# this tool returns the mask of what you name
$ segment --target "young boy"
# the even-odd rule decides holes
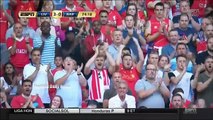
[[[55,56],[54,64],[56,65],[56,68],[52,70],[51,71],[52,76],[53,78],[55,74],[58,70],[59,71],[63,70],[63,60],[62,56]],[[54,96],[55,96],[56,92],[56,85],[55,87],[54,83],[50,83],[49,81],[49,94],[51,101]]]

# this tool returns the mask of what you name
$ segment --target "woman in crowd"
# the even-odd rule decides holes
[[[57,95],[55,95],[50,103],[50,108],[64,108],[63,100],[61,96]]]
[[[0,77],[0,84],[1,82],[0,86],[5,90],[5,93],[7,96],[9,102],[12,98],[14,96],[18,94],[20,89],[19,89],[21,84],[22,76],[21,74],[17,75],[15,75],[15,69],[12,63],[6,63],[4,67],[4,73],[2,77]]]

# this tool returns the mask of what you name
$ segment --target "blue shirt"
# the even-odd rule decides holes
[[[44,40],[45,42],[43,50],[41,56],[41,63],[44,64],[49,64],[50,62],[51,66],[51,69],[54,69],[55,67],[54,61],[55,53],[55,42],[56,36],[51,35],[46,39]],[[42,43],[42,39],[40,36],[38,40],[37,38],[35,42],[34,40],[34,47],[41,47]],[[57,43],[60,47],[61,45],[60,40],[57,40]]]
[[[176,15],[178,16],[174,16],[172,20],[174,24],[177,23],[179,23],[180,17],[182,15]],[[197,16],[192,16],[193,19],[198,23],[199,23],[199,20]],[[189,27],[192,28],[191,19],[189,22]]]
[[[33,43],[36,39],[39,39],[38,34],[30,27],[23,27],[23,33],[22,31],[23,36],[25,36],[29,34],[30,38],[33,39]],[[6,40],[11,37],[12,37],[12,35],[14,32],[13,27],[12,27],[8,29],[6,33]]]
[[[176,58],[172,58],[174,59],[171,59],[170,64],[171,64],[171,68],[174,72],[176,70],[177,66],[176,62]],[[193,73],[193,65],[191,61],[190,60],[187,66],[187,70],[185,71],[192,73]]]
[[[139,57],[137,47],[133,40],[133,38],[131,38],[126,46],[130,48],[133,52],[133,53],[136,57],[138,61]],[[140,45],[139,38],[139,37],[136,30],[134,28],[133,33],[133,37],[135,37],[138,41]],[[125,39],[128,35],[128,33],[127,29],[125,29],[121,32],[123,32],[123,38]]]
[[[179,28],[175,29],[177,30],[180,37],[183,37],[184,35],[188,37],[191,33],[193,35],[197,32],[192,28],[189,27],[185,30]],[[192,53],[196,53],[196,48],[192,40],[192,38],[189,43],[187,45],[189,49]]]
[[[114,60],[116,60],[119,52],[119,47],[118,49],[116,45],[112,43],[110,46],[109,44],[108,51]]]
[[[162,48],[162,55],[165,55],[169,57],[175,50],[175,48],[170,44],[167,45]]]

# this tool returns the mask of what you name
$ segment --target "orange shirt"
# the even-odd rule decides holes
[[[135,90],[135,86],[136,82],[140,79],[140,73],[141,72],[137,71],[136,67],[132,67],[131,69],[124,69],[123,65],[121,63],[120,66],[119,72],[121,73],[122,77],[122,79],[126,81],[130,90],[131,90],[132,94],[136,99],[137,97],[137,95]]]

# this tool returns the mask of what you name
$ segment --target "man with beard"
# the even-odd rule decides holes
[[[109,46],[112,42],[111,38],[108,34],[107,36],[106,34],[101,32],[101,25],[100,21],[95,20],[94,22],[93,20],[91,34],[86,37],[84,41],[85,50],[84,53],[85,53],[84,56],[86,59],[87,60],[91,58],[94,53],[94,49],[97,45],[102,43],[105,42],[109,44]]]
[[[31,95],[32,87],[32,81],[30,80],[24,80],[22,83],[22,94],[18,96],[16,96],[12,99],[11,104],[12,108],[44,108],[44,106],[39,96],[37,95]]]
[[[211,56],[209,56],[205,59],[204,64],[204,69],[205,71],[199,74],[197,78],[198,80],[197,86],[196,88],[198,93],[197,96],[199,98],[201,98],[205,100],[207,107],[210,107],[210,103],[211,105],[213,102],[213,94],[212,96],[213,90],[213,57]]]
[[[116,60],[116,68],[119,67],[119,72],[121,73],[122,77],[122,79],[126,81],[130,90],[131,90],[133,96],[136,98],[136,93],[134,87],[135,87],[135,83],[139,80],[141,74],[141,70],[143,65],[144,60],[144,56],[137,39],[133,38],[133,42],[134,42],[137,48],[137,51],[139,56],[139,60],[135,65],[133,59],[131,55],[132,54],[127,54],[127,53],[123,55],[122,54],[122,49],[124,48],[120,47],[119,46],[120,50],[119,48],[119,53]],[[122,59],[122,63],[121,61]]]
[[[198,34],[199,40],[199,42],[198,40],[196,44],[197,46],[197,52],[200,53],[206,50],[207,50],[207,42],[208,38],[213,37],[213,25],[212,25],[210,20],[206,17],[204,18],[203,19],[201,25],[201,29]]]
[[[88,75],[89,96],[90,101],[91,100],[95,100],[99,102],[100,106],[102,106],[103,98],[105,90],[109,89],[110,84],[110,80],[109,77],[115,70],[115,63],[112,57],[107,50],[108,48],[108,44],[106,43],[104,43],[102,52],[98,49],[100,48],[99,44],[96,48],[95,53],[88,61],[85,66],[84,70],[84,74],[87,75]],[[109,63],[109,65],[108,69],[104,67],[104,65],[106,58]],[[91,66],[93,63],[95,66],[94,70],[93,68],[92,70]]]
[[[99,13],[99,19],[101,23],[102,27],[101,26],[101,31],[102,33],[106,33],[108,35],[112,34],[112,32],[117,28],[111,24],[110,23],[109,19],[109,15],[108,11],[104,10],[101,10]]]
[[[79,31],[77,29],[73,28],[69,28],[66,32],[65,34],[66,34],[65,40],[61,42],[61,46],[62,54],[63,57],[68,56],[72,57],[75,61],[76,59],[77,64],[80,65],[82,64],[80,63],[85,63],[83,56],[83,50],[82,48],[81,50],[82,46],[80,43],[78,38],[77,37],[78,33],[79,35]]]
[[[109,108],[136,108],[136,104],[135,97],[131,95],[128,95],[127,93],[128,89],[128,85],[127,85],[126,81],[120,80],[122,81],[119,81],[116,91],[117,91],[117,95],[109,99]]]
[[[165,104],[164,97],[165,99],[169,98],[170,94],[169,90],[168,89],[162,80],[163,79],[156,79],[157,66],[156,68],[156,66],[152,64],[148,64],[146,67],[146,78],[144,79],[138,80],[136,84],[135,85],[135,90],[137,93],[139,100],[138,98],[138,103],[137,108],[142,107],[140,106],[145,106],[147,108],[165,108]]]
[[[207,51],[203,52],[198,54],[196,58],[196,63],[199,64],[204,63],[205,58],[208,56],[213,56],[213,37],[210,37],[207,41]]]
[[[181,94],[178,93],[172,96],[172,102],[171,100],[173,108],[184,108],[184,102],[182,101],[184,101]]]

